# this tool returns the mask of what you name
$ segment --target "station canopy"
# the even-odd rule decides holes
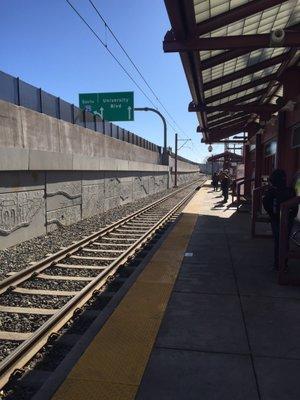
[[[218,142],[235,134],[246,130],[247,125],[258,117],[270,116],[278,110],[276,99],[282,97],[282,85],[279,78],[287,68],[296,64],[300,54],[300,0],[165,0],[165,2],[172,28],[166,35],[163,43],[165,52],[179,52],[192,96],[192,101],[189,105],[189,111],[196,112],[199,122],[198,132],[202,132],[204,143]]]
[[[214,155],[212,156],[207,159],[208,162],[212,162],[218,161],[227,160],[231,162],[235,162],[239,163],[243,162],[243,158],[241,155],[227,151],[216,155]]]

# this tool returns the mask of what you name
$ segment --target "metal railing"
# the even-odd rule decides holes
[[[237,186],[239,182],[245,179],[243,176],[242,178],[238,178],[234,179],[231,185],[231,187],[232,193],[231,191],[232,199],[232,203],[234,203],[234,197],[237,197]],[[237,207],[238,209],[238,204]]]
[[[0,71],[0,99],[50,116],[71,123],[75,124],[112,137],[138,146],[162,154],[161,146],[155,144],[110,122],[102,120],[101,117],[80,109],[73,104],[67,102],[42,90],[25,82],[20,79]]]
[[[262,198],[267,188],[269,188],[269,185],[264,185],[253,189],[252,194],[251,220],[251,236],[254,237],[262,236],[264,237],[268,237],[271,235],[257,235],[256,232],[256,223],[260,221],[261,222],[268,222],[269,218],[267,216],[264,218],[262,217],[263,211],[263,209]]]
[[[286,272],[286,261],[289,259],[300,259],[300,249],[290,250],[289,247],[289,239],[290,241],[289,232],[289,215],[291,208],[299,206],[300,202],[300,196],[297,196],[281,204],[280,215],[279,238],[279,264],[278,283],[282,285],[288,285],[286,284],[296,285],[300,285],[300,279],[289,276]]]
[[[239,207],[242,203],[242,187],[243,185],[245,189],[246,184],[248,183],[252,184],[250,183],[254,182],[254,180],[253,178],[249,179],[246,179],[244,178],[237,183],[236,188],[236,206],[238,211],[239,209]]]

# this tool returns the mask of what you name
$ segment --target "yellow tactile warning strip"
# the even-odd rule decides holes
[[[54,396],[52,400],[97,400],[125,400],[134,399],[148,360],[180,267],[188,243],[194,227],[203,197],[205,191],[200,190],[187,205],[183,211],[183,215],[135,282],[129,290],[116,309],[79,360]]]

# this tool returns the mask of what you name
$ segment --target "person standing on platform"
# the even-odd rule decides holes
[[[263,205],[270,218],[271,226],[274,239],[274,264],[273,269],[279,269],[279,238],[280,216],[280,207],[282,203],[296,196],[296,193],[294,189],[287,186],[287,182],[286,175],[285,171],[280,169],[274,170],[269,179],[271,186],[266,192],[263,198]],[[290,236],[294,220],[297,215],[298,211],[298,206],[290,209],[288,220],[288,236]]]
[[[217,172],[214,172],[212,179],[212,183],[214,190],[215,191],[219,190],[218,189],[219,178]]]
[[[230,178],[227,170],[224,170],[221,175],[221,186],[222,194],[224,198],[223,203],[227,203],[228,199],[229,190],[230,184]]]

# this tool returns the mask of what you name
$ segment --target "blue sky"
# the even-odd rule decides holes
[[[96,92],[135,91],[135,107],[152,106],[149,102],[96,39],[64,0],[2,0],[0,8],[0,70],[19,77],[23,80],[77,105],[79,92]],[[163,37],[170,26],[163,0],[94,0],[95,4],[137,65],[162,102],[182,130],[179,130],[166,115],[182,138],[188,137],[192,139],[188,146],[179,151],[181,155],[199,162],[208,156],[207,146],[200,143],[201,136],[195,132],[198,122],[195,114],[188,113],[187,108],[191,99],[179,56],[175,54],[164,54],[162,48]],[[87,0],[70,0],[88,21],[141,86],[153,101],[158,104],[112,38]],[[158,144],[162,144],[162,126],[157,116],[151,113],[135,112],[135,122],[118,122],[119,125]],[[174,148],[174,131],[169,125],[168,130],[168,143]],[[223,150],[221,146],[214,145],[214,151]]]

